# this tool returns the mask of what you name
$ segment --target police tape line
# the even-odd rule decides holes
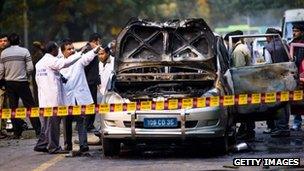
[[[265,93],[241,94],[237,95],[213,96],[209,97],[189,98],[169,99],[165,101],[140,101],[128,103],[110,104],[98,104],[75,106],[65,106],[51,107],[41,108],[37,107],[29,108],[24,108],[24,107],[13,109],[0,109],[0,118],[3,119],[16,118],[37,117],[42,116],[46,117],[55,116],[80,115],[88,115],[98,113],[120,112],[127,111],[134,111],[138,110],[142,111],[147,110],[172,110],[181,109],[202,108],[207,107],[230,106],[237,105],[260,104],[293,101],[298,101],[303,100],[303,90],[298,90],[294,91],[271,92]]]

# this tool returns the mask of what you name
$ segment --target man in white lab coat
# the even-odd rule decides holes
[[[59,71],[67,80],[67,82],[63,84],[65,96],[66,96],[66,105],[87,105],[95,103],[92,98],[88,84],[86,79],[85,72],[84,68],[93,60],[97,53],[100,48],[97,47],[82,55],[81,59],[72,65]],[[77,123],[79,142],[80,147],[79,154],[80,154],[89,150],[87,139],[87,131],[85,121],[85,116],[67,116],[65,123],[65,134],[66,138],[65,145],[67,150],[72,151],[72,120],[75,119]],[[72,43],[69,39],[65,39],[62,43],[61,48],[62,53],[65,59],[67,60],[75,55],[75,51],[74,47]]]
[[[109,47],[105,47],[98,52],[99,64],[99,74],[101,82],[102,83],[98,86],[100,94],[101,94],[101,103],[105,103],[105,99],[104,97],[108,91],[112,88],[112,85],[111,84],[114,73],[114,57],[109,54],[111,54],[110,49]],[[100,121],[96,123],[98,124],[96,131],[94,133],[96,136],[101,137],[101,131],[100,133],[101,127],[101,123]],[[100,115],[98,115],[96,119],[99,120],[101,120]]]
[[[110,49],[107,47],[99,51],[98,56],[98,57],[100,61],[99,64],[99,73],[101,81],[101,83],[99,86],[99,90],[102,96],[104,96],[111,88],[112,76],[113,78],[114,72],[114,57],[110,55]],[[103,103],[103,100],[102,101]]]
[[[62,83],[61,77],[59,71],[61,69],[69,66],[76,62],[81,57],[81,53],[73,58],[65,59],[61,58],[57,58],[59,48],[57,44],[51,41],[46,46],[46,54],[40,59],[36,65],[36,79],[38,90],[39,107],[54,107],[62,105],[65,105]],[[59,144],[60,130],[60,124],[61,118],[56,116],[50,117],[44,117],[43,121],[44,121],[39,138],[34,150],[40,152],[48,152],[51,154],[61,153],[63,152]]]

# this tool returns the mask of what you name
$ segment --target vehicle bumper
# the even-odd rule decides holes
[[[146,111],[124,112],[118,112],[108,113],[103,116],[102,122],[102,126],[103,138],[131,139],[152,138],[173,138],[177,139],[196,138],[212,138],[223,137],[225,134],[228,117],[226,108],[214,107],[205,107],[207,108],[202,108],[179,110]],[[143,122],[144,118],[162,118],[164,117],[173,117],[178,119],[176,120],[180,123],[178,128],[145,128],[141,127],[141,128],[136,127],[136,123]],[[197,122],[196,126],[191,127],[187,127],[187,121],[193,122]],[[130,126],[128,127],[125,126],[124,122],[130,122]],[[110,126],[109,122],[112,123]]]

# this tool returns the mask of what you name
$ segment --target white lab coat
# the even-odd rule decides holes
[[[107,59],[105,66],[103,62],[99,62],[99,72],[101,83],[99,86],[99,90],[102,96],[104,96],[111,87],[112,78],[114,74],[114,58],[113,56],[109,56],[108,61]]]
[[[64,93],[66,97],[66,105],[76,105],[75,102],[76,100],[78,105],[85,105],[94,103],[90,91],[86,78],[84,68],[86,66],[93,60],[96,55],[94,52],[95,49],[94,49],[82,55],[82,56],[77,62],[70,66],[59,71],[68,81],[66,81],[68,82],[63,84],[64,89]],[[71,56],[67,58],[65,59],[68,60]]]
[[[38,62],[35,66],[36,66],[36,74],[35,78],[37,83],[38,91],[39,107],[53,107],[61,105],[64,105],[65,103],[63,92],[62,82],[61,82],[59,70],[61,69],[69,66],[76,62],[81,56],[80,52],[72,58],[70,58],[66,60],[62,58],[58,58],[48,53],[46,53]]]

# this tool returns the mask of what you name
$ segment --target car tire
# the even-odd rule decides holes
[[[215,140],[214,144],[215,146],[214,145],[215,150],[214,148],[216,154],[224,155],[228,153],[229,149],[229,136],[227,135],[223,136],[225,137],[218,138]]]
[[[102,141],[102,146],[103,156],[106,157],[111,157],[118,156],[120,152],[120,143],[121,145],[120,141],[119,141],[115,139],[109,139],[103,138]]]

